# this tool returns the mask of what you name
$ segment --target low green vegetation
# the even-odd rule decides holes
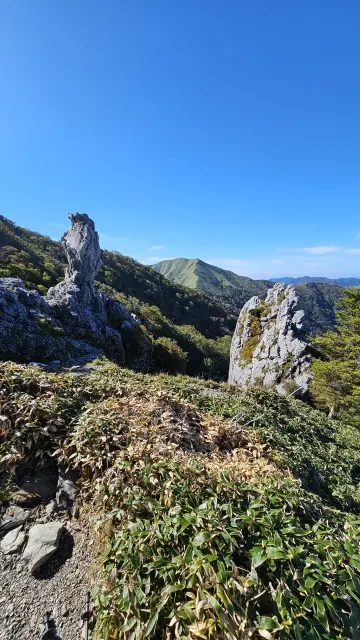
[[[143,461],[137,464],[125,457],[116,466],[116,482],[112,474],[103,488],[117,521],[104,565],[107,584],[98,594],[99,607],[98,632],[101,638],[192,638],[219,638],[236,640],[240,638],[355,638],[359,630],[360,614],[359,521],[349,518],[342,524],[332,521],[329,514],[304,496],[294,483],[285,481],[279,486],[270,482],[263,488],[247,484],[226,473],[211,473],[204,462]]]
[[[258,388],[242,391],[217,382],[163,374],[142,374],[120,368],[108,362],[97,362],[96,367],[86,375],[44,373],[37,368],[5,363],[0,365],[1,453],[4,477],[7,469],[9,491],[18,466],[42,464],[50,457],[79,471],[83,504],[91,505],[101,542],[100,556],[95,558],[97,579],[93,591],[96,615],[95,638],[100,639],[249,639],[352,639],[360,636],[360,555],[359,486],[360,450],[355,427],[333,420],[299,401]]]

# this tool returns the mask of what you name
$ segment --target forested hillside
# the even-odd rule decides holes
[[[262,280],[253,280],[206,263],[198,259],[190,259],[179,258],[158,263],[152,267],[173,282],[180,283],[198,291],[207,293],[220,302],[230,315],[238,314],[244,304],[253,296],[264,298],[269,287],[273,286],[272,281]],[[311,282],[295,286],[299,298],[299,308],[305,311],[304,331],[307,335],[316,334],[331,329],[334,325],[336,304],[343,294],[342,288],[333,284]]]
[[[236,313],[224,309],[222,305],[201,292],[193,291],[172,283],[149,267],[142,265],[136,261],[117,252],[102,251],[103,266],[98,276],[98,286],[123,302],[141,318],[153,340],[156,367],[167,371],[209,376],[223,379],[227,377],[230,339],[236,323]],[[12,276],[22,278],[28,288],[35,288],[43,294],[63,278],[66,260],[61,244],[47,237],[18,226],[0,215],[0,276]]]
[[[332,329],[335,323],[336,306],[344,294],[344,288],[332,284],[320,283],[308,283],[295,286],[296,291],[299,298],[299,308],[305,310],[305,315],[303,321],[303,329],[307,335],[316,334]]]

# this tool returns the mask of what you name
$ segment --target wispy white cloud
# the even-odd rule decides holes
[[[302,248],[302,251],[312,254],[320,255],[323,254],[333,253],[339,251],[340,251],[341,247],[334,245],[321,245],[317,246]]]
[[[337,252],[341,251],[341,247],[336,245],[317,245],[319,246],[306,247],[298,248],[300,247],[290,248],[276,248],[275,251],[285,253],[292,253],[294,254],[303,252],[312,254],[316,255],[320,255]]]
[[[270,262],[274,264],[286,264],[286,261],[285,260],[277,259],[271,259]]]
[[[159,245],[156,245],[148,248],[147,251],[159,251],[165,248],[165,245],[163,244]]]
[[[350,254],[360,254],[360,248],[350,248],[345,250],[345,253]]]

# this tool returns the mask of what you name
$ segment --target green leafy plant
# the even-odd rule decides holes
[[[237,640],[241,638],[356,638],[360,627],[360,589],[359,520],[347,521],[344,526],[329,521],[329,515],[315,502],[308,499],[291,480],[281,486],[249,487],[224,473],[214,474],[200,461],[186,462],[137,463],[124,456],[102,488],[114,519],[113,532],[104,567],[104,586],[98,593],[99,618],[97,628],[98,638],[193,638]]]
[[[174,373],[185,373],[187,361],[187,353],[178,345],[176,341],[166,337],[158,337],[154,343],[154,358],[158,369]]]

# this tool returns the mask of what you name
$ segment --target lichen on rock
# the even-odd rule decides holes
[[[229,382],[245,386],[259,384],[268,387],[274,387],[281,393],[295,392],[298,397],[307,397],[311,377],[309,368],[313,352],[311,345],[306,341],[302,329],[302,324],[304,312],[298,308],[298,299],[294,286],[286,286],[279,283],[269,290],[264,302],[255,296],[246,303],[240,313],[231,346],[230,359]]]

